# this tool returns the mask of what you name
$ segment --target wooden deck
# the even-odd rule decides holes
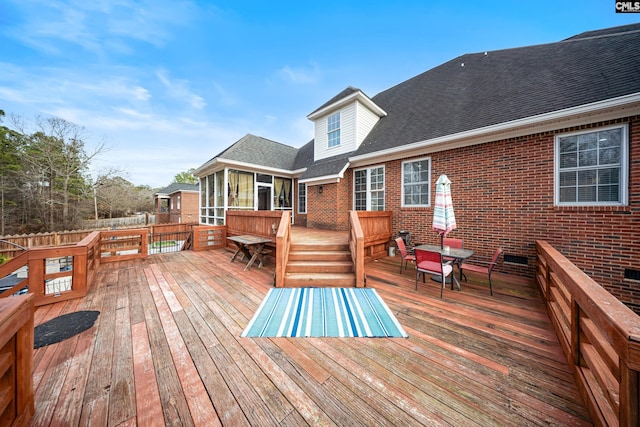
[[[428,280],[415,291],[413,269],[399,274],[399,258],[386,258],[366,265],[367,286],[376,288],[409,334],[409,339],[343,339],[335,338],[259,339],[238,337],[274,281],[272,265],[243,272],[244,263],[229,263],[231,251],[219,250],[207,252],[180,252],[103,265],[87,297],[38,308],[34,316],[36,325],[61,314],[85,309],[101,311],[96,326],[66,341],[34,350],[35,413],[31,425],[88,425],[97,426],[170,425],[231,426],[254,425],[346,425],[416,425],[591,425],[534,283],[510,277],[494,282],[494,296],[490,298],[486,284],[462,282],[462,292],[446,290],[441,301],[437,283]]]

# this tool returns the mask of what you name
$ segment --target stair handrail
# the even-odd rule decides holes
[[[364,234],[356,211],[350,211],[349,214],[348,230],[349,238],[349,244],[355,277],[355,287],[365,287],[364,250]]]
[[[283,211],[276,234],[275,272],[274,283],[274,287],[283,287],[289,255],[291,242],[291,211]]]

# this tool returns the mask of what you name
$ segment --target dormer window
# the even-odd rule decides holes
[[[327,120],[328,148],[335,147],[340,145],[340,112],[336,112],[328,117]]]

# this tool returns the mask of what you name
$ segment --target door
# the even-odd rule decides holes
[[[268,185],[258,184],[258,210],[272,210],[272,186]]]

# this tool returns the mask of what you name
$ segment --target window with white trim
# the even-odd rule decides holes
[[[385,170],[384,165],[370,168],[357,170],[354,171],[354,210],[379,211],[383,211],[385,207]]]
[[[573,206],[618,206],[627,204],[628,154],[628,136],[627,125],[600,129],[596,131],[575,133],[555,136],[555,199],[556,205]]]
[[[431,162],[430,158],[425,158],[409,161],[402,162],[402,207],[426,207],[430,206],[430,171]]]
[[[298,213],[302,214],[306,214],[307,212],[307,205],[306,200],[307,188],[306,183],[299,183],[298,186]]]
[[[329,148],[341,145],[340,144],[340,112],[336,112],[327,118],[327,128],[328,146]]]

